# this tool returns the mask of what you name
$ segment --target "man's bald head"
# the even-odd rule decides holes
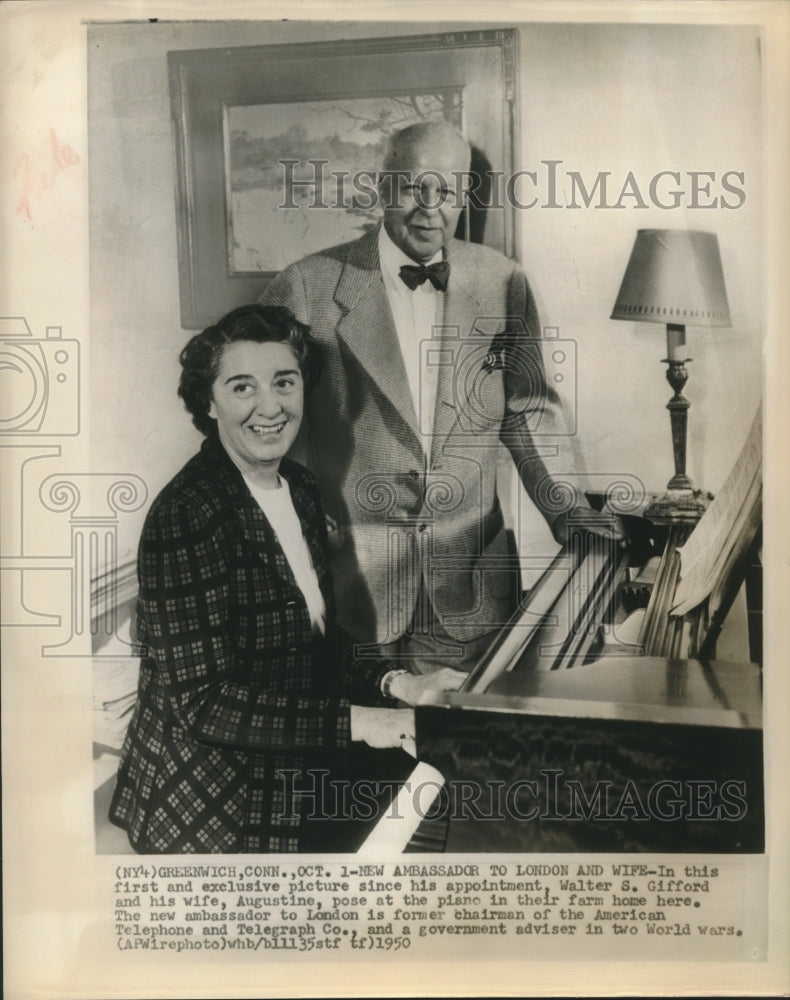
[[[415,150],[419,149],[431,153],[449,154],[457,163],[457,171],[468,171],[471,160],[471,151],[467,140],[455,127],[445,120],[431,120],[415,122],[391,134],[388,139],[383,166],[384,171],[392,171],[409,169]]]

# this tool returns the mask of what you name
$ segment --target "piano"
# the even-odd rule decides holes
[[[761,491],[753,489],[722,554],[711,591],[698,605],[682,614],[673,612],[681,570],[680,549],[696,529],[693,518],[622,518],[630,540],[627,547],[586,534],[582,524],[517,609],[459,692],[430,693],[416,709],[418,755],[443,775],[445,788],[407,846],[406,851],[489,852],[761,852],[764,848],[763,757],[759,625],[752,628],[748,662],[716,660],[716,642],[732,602],[744,581],[759,582]]]

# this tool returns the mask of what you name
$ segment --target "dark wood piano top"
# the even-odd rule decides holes
[[[451,809],[446,846],[447,852],[660,851],[701,853],[760,852],[764,845],[764,816],[760,670],[755,664],[640,657],[616,657],[551,671],[517,671],[500,675],[485,693],[465,692],[437,693],[416,706],[417,754],[443,774],[450,804],[473,792],[486,805],[498,789],[522,789],[525,809],[539,802],[543,811],[527,819],[507,810],[481,822],[471,809]],[[668,787],[688,811],[668,819],[662,814],[621,815],[616,804],[634,794],[643,804],[665,795]],[[742,805],[737,814],[694,814],[691,804],[698,788],[708,789],[714,803],[734,788]],[[556,806],[543,810],[542,789],[557,781]],[[582,802],[607,802],[606,808],[579,811]]]

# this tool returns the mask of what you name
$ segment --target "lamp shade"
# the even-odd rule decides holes
[[[731,322],[717,237],[715,233],[677,229],[673,230],[644,229],[638,231],[612,315],[612,319],[669,324],[716,327],[730,326]]]

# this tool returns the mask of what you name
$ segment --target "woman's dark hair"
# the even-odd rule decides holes
[[[192,337],[180,353],[181,372],[178,393],[192,417],[195,427],[206,435],[215,431],[216,423],[208,414],[212,399],[212,386],[218,375],[224,349],[229,344],[241,341],[284,343],[291,347],[299,365],[307,394],[315,384],[322,369],[322,358],[319,345],[310,334],[310,328],[297,320],[287,307],[252,304],[234,309],[215,324]]]

